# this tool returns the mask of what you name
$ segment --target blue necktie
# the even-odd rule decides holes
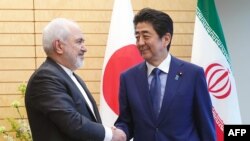
[[[157,118],[159,113],[160,113],[161,103],[161,85],[160,76],[161,70],[157,68],[156,68],[152,71],[153,77],[153,78],[151,82],[150,89],[150,95],[152,99],[153,109],[155,112]]]

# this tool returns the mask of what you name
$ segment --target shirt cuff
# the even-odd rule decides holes
[[[104,126],[105,130],[105,136],[104,141],[111,141],[113,136],[113,135],[112,131],[110,127]]]

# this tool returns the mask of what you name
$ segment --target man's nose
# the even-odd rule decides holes
[[[144,38],[141,37],[137,39],[137,44],[140,45],[144,45],[145,43],[145,42]]]
[[[83,52],[87,52],[87,49],[84,43],[81,45],[81,49]]]

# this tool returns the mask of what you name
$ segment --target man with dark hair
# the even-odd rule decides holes
[[[212,113],[212,106],[204,72],[202,68],[196,65],[178,59],[169,53],[171,42],[173,35],[173,22],[169,15],[161,11],[148,8],[144,8],[137,13],[134,18],[135,34],[137,47],[145,61],[133,67],[121,74],[120,81],[119,101],[120,105],[120,114],[115,124],[116,127],[123,130],[127,136],[127,140],[134,138],[134,141],[215,141],[216,139],[214,121]]]

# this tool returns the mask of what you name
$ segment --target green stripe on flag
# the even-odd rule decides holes
[[[214,0],[198,0],[198,5],[196,13],[197,17],[199,18],[203,25],[206,30],[213,40],[217,45],[219,47],[223,54],[226,58],[231,68],[231,63],[229,54],[227,48],[223,32],[221,24],[215,6]]]

